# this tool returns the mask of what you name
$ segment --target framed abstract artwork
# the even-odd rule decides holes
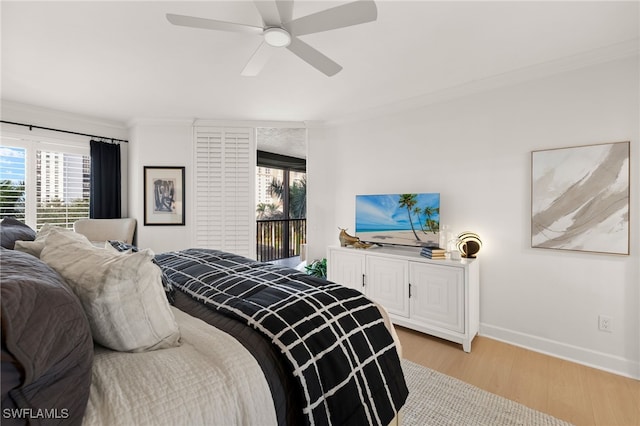
[[[535,248],[546,248],[629,255],[630,142],[619,142],[535,151],[531,155],[531,246]]]
[[[185,167],[166,167],[144,166],[144,225],[185,225]]]

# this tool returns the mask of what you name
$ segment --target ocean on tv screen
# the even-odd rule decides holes
[[[440,193],[415,193],[413,194],[384,194],[356,195],[356,234],[361,240],[381,244],[395,244],[422,247],[438,245],[439,236],[440,208]]]

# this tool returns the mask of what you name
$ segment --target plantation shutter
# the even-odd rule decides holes
[[[256,162],[254,128],[228,128],[196,126],[195,131],[195,242],[197,247],[223,250],[255,259],[255,176]]]

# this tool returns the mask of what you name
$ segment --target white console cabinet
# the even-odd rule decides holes
[[[471,343],[479,328],[479,264],[477,259],[447,260],[433,260],[420,256],[420,248],[374,247],[367,249],[357,249],[345,247],[329,247],[327,255],[328,263],[328,280],[362,291],[366,296],[382,305],[386,308],[393,323],[461,344],[465,352],[471,352]]]

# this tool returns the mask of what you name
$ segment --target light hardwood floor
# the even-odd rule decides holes
[[[473,340],[471,353],[465,353],[460,345],[396,326],[402,346],[404,358],[461,380],[483,389],[579,426],[585,425],[622,426],[640,426],[640,381],[624,377],[506,344],[489,338],[478,336]]]

